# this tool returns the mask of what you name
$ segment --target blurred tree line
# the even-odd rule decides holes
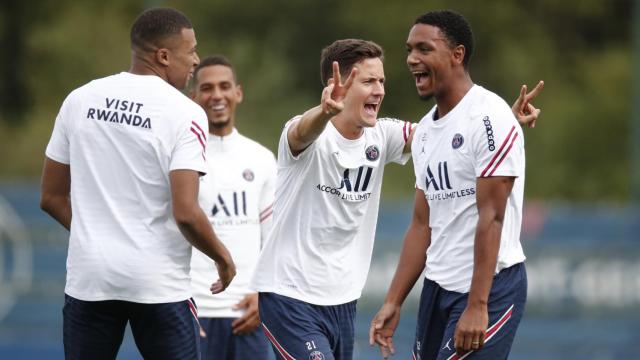
[[[544,110],[537,128],[525,131],[527,151],[527,198],[599,202],[627,202],[630,193],[631,49],[632,0],[517,1],[373,0],[206,0],[178,1],[89,0],[81,2],[67,0],[30,2],[14,0],[2,0],[0,7],[0,36],[3,56],[0,61],[0,175],[4,178],[33,178],[39,176],[45,148],[60,104],[70,91],[92,79],[127,70],[130,56],[128,35],[131,24],[140,11],[149,6],[173,6],[186,13],[194,23],[200,57],[215,53],[226,54],[235,64],[246,96],[239,110],[238,129],[274,150],[284,121],[320,102],[319,57],[322,48],[338,38],[362,38],[375,41],[385,48],[386,97],[380,114],[416,122],[434,105],[418,99],[405,62],[405,42],[408,31],[418,15],[433,9],[450,8],[462,13],[474,27],[476,51],[471,62],[471,74],[475,82],[500,94],[510,103],[515,99],[521,84],[533,85],[542,78],[547,84],[535,104]],[[411,166],[388,168],[383,193],[386,197],[411,196],[414,182]]]

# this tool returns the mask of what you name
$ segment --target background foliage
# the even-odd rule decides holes
[[[509,102],[515,100],[520,84],[534,85],[540,78],[545,80],[546,88],[535,104],[543,109],[542,117],[536,130],[527,130],[527,198],[620,203],[627,201],[630,192],[631,48],[632,0],[530,1],[488,1],[287,0],[102,1],[90,0],[79,2],[67,0],[30,2],[6,0],[0,3],[0,34],[3,55],[0,60],[0,176],[6,179],[38,178],[44,152],[59,106],[70,91],[92,79],[128,69],[129,57],[128,31],[132,22],[145,7],[157,5],[173,6],[185,12],[194,23],[201,57],[214,53],[225,53],[236,65],[245,93],[245,101],[239,109],[239,130],[274,150],[282,126],[287,119],[318,103],[321,89],[319,78],[319,55],[322,48],[336,39],[354,37],[376,41],[384,47],[387,92],[381,114],[418,122],[433,104],[418,101],[410,73],[406,70],[404,44],[408,30],[418,15],[431,9],[452,8],[466,16],[474,28],[477,46],[471,65],[471,74],[475,82],[500,94]],[[411,196],[414,177],[409,167],[391,166],[387,173],[383,194],[389,197]]]

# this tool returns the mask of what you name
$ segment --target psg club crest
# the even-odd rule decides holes
[[[322,352],[315,350],[317,351],[313,351],[309,356],[309,360],[325,360],[325,357]]]
[[[380,154],[380,152],[377,146],[378,145],[372,145],[366,148],[365,153],[367,160],[372,161],[374,161],[378,159]]]
[[[464,141],[464,139],[462,135],[458,133],[456,133],[453,138],[452,143],[452,147],[453,149],[457,149],[461,147],[463,145]]]
[[[244,179],[249,182],[251,182],[253,181],[255,176],[254,175],[253,171],[250,169],[245,169],[242,174]]]

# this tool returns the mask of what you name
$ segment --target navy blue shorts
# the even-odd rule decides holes
[[[173,303],[145,304],[117,300],[97,301],[82,301],[65,294],[65,303],[63,309],[63,340],[66,359],[115,359],[123,338],[127,322],[129,322],[135,342],[142,356],[146,359],[200,359],[199,338],[199,329],[195,305],[191,299]]]
[[[202,358],[204,360],[270,360],[274,359],[270,344],[260,327],[248,334],[244,335],[234,335],[232,332],[232,323],[236,318],[199,318],[200,324],[207,337],[200,337],[200,343]]]
[[[264,332],[272,344],[277,359],[331,360],[336,359],[348,360],[352,358],[354,342],[354,323],[356,311],[356,301],[333,306],[324,306],[314,305],[295,299],[273,293],[259,293],[259,310]]]
[[[518,326],[523,314],[527,295],[527,278],[524,263],[520,263],[502,270],[494,277],[488,303],[489,326],[485,335],[485,344],[481,349],[469,352],[460,358],[466,359],[489,359],[494,360],[507,359]],[[454,336],[456,325],[466,306],[469,294],[447,291],[431,280],[425,279],[421,296],[416,333],[416,337],[413,349],[413,358],[420,360],[433,360],[458,359],[454,346]]]

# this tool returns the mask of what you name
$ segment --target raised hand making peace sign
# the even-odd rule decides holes
[[[518,121],[522,125],[526,125],[531,128],[535,127],[536,121],[541,111],[540,109],[535,107],[531,102],[541,92],[544,87],[544,81],[539,81],[532,91],[527,93],[527,85],[522,85],[519,96],[512,106],[512,110]]]
[[[343,101],[347,93],[353,82],[354,77],[357,73],[357,68],[353,67],[344,84],[342,84],[338,61],[334,61],[332,64],[333,68],[333,77],[328,82],[322,93],[321,102],[322,111],[327,115],[334,116],[341,112],[344,107]]]

